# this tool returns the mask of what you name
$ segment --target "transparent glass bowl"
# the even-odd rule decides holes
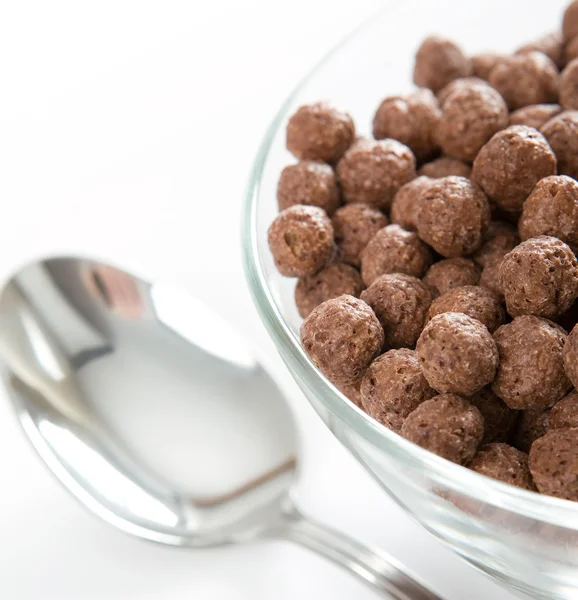
[[[320,373],[300,346],[298,331],[300,320],[292,300],[295,280],[283,278],[276,271],[267,244],[267,229],[277,213],[276,186],[282,167],[294,161],[285,148],[285,125],[288,117],[300,104],[326,99],[352,113],[360,134],[370,135],[373,114],[381,98],[411,89],[411,73],[414,53],[423,37],[433,32],[454,39],[469,53],[488,51],[512,52],[515,48],[559,27],[564,1],[492,0],[480,1],[424,0],[395,3],[350,35],[310,73],[284,103],[264,139],[250,181],[244,215],[244,253],[247,277],[258,311],[283,360],[324,422],[390,495],[423,526],[474,565],[504,583],[540,598],[578,598],[578,504],[532,493],[486,478],[438,457],[402,439],[361,412]]]

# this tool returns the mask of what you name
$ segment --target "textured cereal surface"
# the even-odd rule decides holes
[[[550,410],[537,409],[539,410],[527,410],[519,411],[519,418],[511,440],[512,445],[524,452],[528,453],[533,443],[547,432],[549,428]]]
[[[575,389],[554,405],[550,411],[549,424],[549,428],[553,430],[555,429],[574,428],[578,428],[578,393]]]
[[[489,386],[479,391],[467,398],[470,403],[477,407],[484,419],[484,435],[482,443],[501,442],[507,442],[518,419],[519,413],[511,409],[499,398],[494,394]]]
[[[484,427],[482,415],[475,407],[461,397],[451,394],[443,394],[423,402],[411,413],[407,416],[401,428],[401,435],[416,444],[448,460],[462,465],[468,463],[474,456],[483,436]]]
[[[556,66],[559,69],[563,68],[566,61],[564,50],[564,39],[561,31],[554,31],[520,47],[516,52],[516,54],[525,54],[536,51],[545,54]]]
[[[383,330],[376,316],[367,304],[352,296],[345,295],[327,301],[315,308],[301,326],[301,340],[304,348],[318,368],[336,385],[353,384],[360,378],[376,356],[381,352],[384,341]]]
[[[361,399],[364,410],[379,422],[393,431],[399,432],[406,417],[423,402],[433,397],[436,393],[430,387],[423,376],[418,360],[413,350],[405,349],[390,350],[379,357],[370,365],[363,378],[361,386]]]
[[[295,300],[300,316],[305,318],[320,304],[328,300],[345,294],[358,297],[365,288],[358,270],[348,264],[336,262],[329,264],[314,274],[305,276],[298,280],[295,290]]]
[[[498,353],[495,342],[486,327],[478,321],[462,313],[448,312],[433,317],[425,327],[418,340],[416,350],[425,377],[429,384],[440,393],[456,393],[470,396],[491,382],[494,378],[498,364]]]
[[[484,268],[501,261],[503,257],[520,243],[519,237],[515,227],[510,223],[503,221],[491,221],[487,229],[484,234],[482,247],[473,254],[473,259],[480,267]]]
[[[502,210],[513,212],[520,211],[525,200],[539,180],[550,175],[556,175],[556,156],[543,135],[535,129],[520,125],[514,125],[497,133],[483,146],[474,162],[472,177]]]
[[[366,285],[371,285],[379,275],[393,273],[402,273],[421,278],[432,263],[432,254],[427,245],[422,242],[414,232],[407,231],[397,225],[390,225],[377,232],[364,249],[361,255],[361,269],[362,277]]]
[[[481,446],[478,450],[476,454],[468,466],[471,470],[491,478],[528,490],[536,490],[529,468],[528,461],[528,455],[505,443],[492,443]]]
[[[564,371],[562,352],[567,335],[563,329],[554,323],[545,319],[528,315],[517,317],[510,323],[502,326],[495,332],[494,337],[499,353],[499,365],[496,376],[492,384],[492,390],[510,407],[517,410],[524,409],[547,409],[569,392],[571,385]]]
[[[568,175],[576,179],[578,178],[578,111],[572,110],[566,110],[545,123],[540,130],[547,140],[553,151],[557,159],[558,169],[558,174]]]
[[[574,387],[578,387],[578,326],[575,326],[570,333],[567,338],[563,353],[564,365],[566,374],[574,386]]]
[[[301,277],[316,272],[333,258],[335,249],[334,244],[334,234],[332,224],[324,210],[311,206],[295,205],[284,210],[275,218],[268,231],[268,242],[276,267],[282,275],[289,277]]]
[[[419,207],[419,202],[422,194],[433,183],[433,179],[426,176],[419,176],[402,186],[395,195],[391,207],[390,216],[391,222],[399,225],[409,231],[413,231],[417,229],[416,221],[416,217]]]
[[[504,55],[493,53],[484,53],[472,56],[473,75],[483,80],[488,81],[491,72],[495,66],[505,58]]]
[[[414,346],[423,328],[428,310],[432,300],[431,295],[426,285],[415,277],[398,273],[379,276],[361,295],[361,299],[371,307],[379,320],[384,330],[386,347],[396,348]]]
[[[458,159],[444,156],[422,165],[418,171],[418,175],[423,175],[435,179],[454,175],[469,178],[471,174],[471,167],[466,163]]]
[[[547,121],[562,112],[562,107],[558,104],[539,104],[537,105],[532,105],[521,108],[515,111],[510,114],[510,125],[522,125],[532,127],[539,130]]]
[[[472,260],[467,258],[458,257],[458,258],[445,259],[433,264],[424,276],[423,281],[428,287],[431,293],[434,298],[446,293],[450,290],[461,286],[476,285],[479,283],[481,273],[480,270]]]
[[[560,77],[560,85],[559,100],[561,105],[566,109],[578,109],[578,59],[571,60],[563,71]]]

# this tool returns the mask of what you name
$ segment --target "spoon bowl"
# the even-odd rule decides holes
[[[297,430],[282,391],[259,361],[257,352],[204,304],[176,288],[157,283],[150,284],[114,267],[88,259],[54,258],[26,266],[11,278],[0,293],[0,357],[4,364],[4,381],[26,434],[47,466],[67,489],[93,513],[125,532],[153,541],[177,546],[200,547],[250,541],[260,537],[282,537],[302,544],[345,567],[393,599],[431,600],[438,598],[392,560],[304,516],[293,504],[290,493],[298,472]]]

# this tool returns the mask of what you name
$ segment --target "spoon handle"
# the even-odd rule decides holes
[[[283,538],[299,544],[321,555],[353,573],[362,580],[394,600],[443,600],[439,596],[425,587],[416,576],[410,573],[395,559],[380,551],[369,547],[304,515],[289,501],[285,506],[285,525],[279,533]]]

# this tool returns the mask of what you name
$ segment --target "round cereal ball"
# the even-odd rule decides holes
[[[530,410],[518,411],[520,415],[512,440],[512,444],[521,451],[528,453],[533,443],[547,432],[549,427],[550,410]]]
[[[578,429],[571,428],[550,431],[534,442],[530,450],[529,459],[530,470],[535,484],[541,493],[573,501],[578,501],[578,487],[576,483],[578,476]]]
[[[481,85],[462,85],[447,97],[443,104],[442,115],[438,122],[435,132],[436,140],[444,153],[464,161],[474,161],[481,147],[497,132],[508,126],[509,122],[508,108],[499,93],[485,83]]]
[[[489,84],[501,94],[510,109],[513,110],[530,105],[556,102],[558,98],[558,70],[550,58],[541,52],[534,51],[504,58],[492,70],[489,77]]]
[[[290,117],[287,127],[286,136],[286,145],[288,150],[299,159],[306,160],[317,160],[335,164],[353,142],[355,137],[355,131],[354,124],[350,116],[325,102],[321,102],[302,106]]]
[[[564,40],[561,32],[555,31],[541,37],[533,42],[524,45],[517,50],[515,54],[526,54],[530,52],[540,52],[549,57],[559,70],[565,65]]]
[[[494,337],[499,353],[499,366],[491,388],[511,409],[544,409],[550,407],[567,393],[571,386],[564,370],[562,352],[567,335],[563,329],[551,321],[530,315],[523,315],[514,319],[511,323],[502,326],[495,332]]]
[[[335,240],[341,260],[359,268],[361,263],[361,253],[369,241],[377,232],[388,224],[387,217],[378,209],[363,203],[352,203],[339,208],[335,213],[332,219]]]
[[[480,286],[488,289],[502,302],[504,302],[504,295],[500,280],[499,272],[502,260],[495,263],[483,268],[479,283]]]
[[[430,387],[423,376],[418,360],[413,350],[405,349],[394,349],[387,352],[378,357],[370,366],[363,377],[361,385],[361,400],[363,408],[369,415],[385,426],[394,431],[399,432],[404,421],[409,414],[423,402],[433,397],[436,393]]]
[[[549,236],[540,236],[523,241],[503,258],[500,268],[500,281],[509,314],[513,317],[525,314],[530,314],[549,318],[560,315],[570,308],[578,294],[578,264],[572,250],[562,240]]]
[[[438,147],[434,137],[434,132],[441,114],[437,98],[429,89],[423,88],[404,96],[396,96],[385,98],[381,103],[377,110],[373,120],[373,134],[375,139],[382,139],[389,138],[397,140],[410,148],[419,162],[430,159],[438,153]]]
[[[483,89],[494,89],[485,81],[477,77],[470,76],[454,80],[448,84],[437,93],[437,98],[442,109],[447,99],[457,91],[467,90],[479,88]]]
[[[414,83],[419,86],[428,88],[436,92],[455,79],[462,77],[466,77],[471,74],[472,68],[471,61],[456,44],[449,40],[434,36],[429,36],[422,43],[416,54],[413,76]]]
[[[416,215],[418,211],[418,202],[422,193],[433,183],[432,179],[426,176],[419,176],[402,186],[395,195],[391,207],[390,216],[392,223],[398,224],[405,229],[411,231],[416,230]]]
[[[428,322],[437,315],[449,312],[463,313],[477,320],[487,327],[490,332],[494,332],[505,320],[505,312],[497,297],[489,289],[478,286],[463,286],[448,291],[434,300],[429,309],[427,315]]]
[[[332,168],[325,163],[310,161],[302,161],[294,165],[290,165],[284,168],[279,179],[277,190],[277,195],[279,210],[282,211],[294,205],[305,205],[316,206],[325,210],[328,215],[333,214],[340,204],[340,197],[335,175]]]
[[[492,53],[482,53],[471,57],[473,68],[473,75],[483,80],[488,81],[491,72],[495,66],[505,58],[504,55]]]
[[[528,455],[505,443],[491,443],[480,447],[471,462],[469,463],[468,468],[478,473],[523,489],[534,491],[536,489],[534,485],[528,464]]]
[[[424,375],[430,386],[441,393],[456,393],[470,396],[480,390],[494,379],[498,363],[498,353],[495,342],[486,327],[478,321],[462,313],[446,312],[433,317],[426,325],[417,341],[416,350]]]
[[[571,60],[560,75],[559,92],[560,104],[566,109],[578,109],[578,59]]]
[[[303,346],[312,360],[328,379],[337,385],[353,385],[364,373],[375,357],[380,354],[384,341],[383,330],[376,316],[367,304],[352,296],[344,295],[324,302],[314,309],[301,325],[300,333]]]
[[[503,221],[491,221],[484,235],[482,247],[473,254],[473,259],[480,267],[484,268],[492,265],[502,260],[505,255],[519,244],[520,240],[515,227],[508,223]]]
[[[401,428],[400,434],[410,441],[452,462],[463,465],[469,462],[474,456],[483,436],[484,428],[483,419],[478,409],[462,398],[453,394],[443,394],[424,401],[412,412],[406,418]]]
[[[549,424],[549,428],[553,430],[555,429],[574,428],[578,428],[578,392],[574,390],[554,405],[550,411]]]
[[[576,36],[567,43],[564,50],[565,54],[565,59],[566,63],[571,61],[578,57],[578,36]]]
[[[463,161],[450,157],[441,157],[423,165],[418,171],[418,175],[421,175],[436,179],[454,175],[468,178],[471,174],[471,167]]]
[[[574,387],[578,387],[578,326],[575,326],[568,336],[563,352],[564,366],[566,374],[574,386]]]
[[[295,290],[295,300],[298,311],[301,317],[306,318],[315,307],[328,300],[345,294],[358,297],[365,288],[358,270],[348,264],[336,262],[324,267],[314,274],[304,276],[298,280]]]
[[[334,237],[332,224],[324,210],[310,206],[295,205],[284,210],[275,218],[268,231],[268,242],[276,267],[282,275],[289,277],[300,277],[314,273],[332,260],[334,253]]]
[[[393,348],[414,346],[423,328],[428,310],[432,300],[429,290],[420,280],[412,276],[398,273],[380,275],[361,295],[361,299],[369,305],[375,313],[383,328],[385,336],[385,346]]]
[[[469,402],[478,408],[484,419],[484,436],[481,443],[503,442],[507,441],[516,423],[518,416],[518,412],[511,409],[499,398],[492,392],[490,387],[486,387],[468,398]]]
[[[420,197],[419,209],[416,222],[419,237],[434,248],[438,253],[447,258],[469,255],[481,245],[484,232],[490,222],[490,209],[488,201],[482,190],[472,181],[462,177],[452,176],[436,180]]]
[[[568,244],[574,250],[578,249],[578,182],[566,175],[547,177],[539,181],[534,189],[523,205],[523,212],[517,225],[521,240],[525,240],[542,235],[554,236]]]
[[[524,201],[531,192],[538,181],[544,177],[556,174],[556,156],[543,135],[535,129],[519,125],[515,125],[496,133],[481,149],[473,164],[472,178],[499,207],[506,211],[516,212],[521,210]]]
[[[415,178],[416,174],[416,164],[414,155],[408,147],[393,139],[380,140],[376,141],[364,139],[358,139],[349,149],[337,165],[337,174],[342,190],[345,202],[363,202],[384,209],[388,209],[396,192],[406,183]]]
[[[546,122],[561,112],[563,108],[558,104],[539,104],[537,105],[532,105],[521,108],[515,111],[510,114],[510,125],[523,125],[534,128],[539,130]]]
[[[558,168],[558,174],[563,174],[568,175],[576,179],[578,178],[578,111],[569,110],[563,112],[549,120],[542,126],[541,131],[556,156]]]
[[[563,35],[566,40],[570,40],[578,35],[578,1],[574,0],[566,9],[563,18],[562,29]]]
[[[416,233],[407,231],[397,225],[389,225],[378,231],[366,246],[361,255],[361,270],[362,278],[367,286],[371,285],[380,274],[399,273],[411,275],[418,278],[422,277],[432,263],[432,256],[430,250],[418,237]]]
[[[460,258],[444,259],[432,265],[422,280],[428,287],[433,298],[435,298],[455,288],[466,286],[474,286],[478,284],[480,277],[480,270],[471,259]]]

